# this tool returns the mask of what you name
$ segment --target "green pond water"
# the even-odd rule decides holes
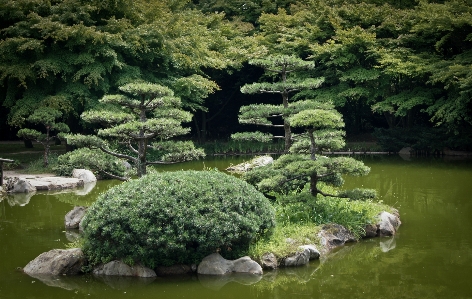
[[[472,160],[456,160],[425,158],[413,158],[408,161],[396,156],[362,157],[371,170],[370,176],[346,178],[346,187],[362,186],[377,189],[382,201],[400,209],[402,225],[395,238],[377,238],[365,240],[338,249],[320,261],[312,262],[306,267],[266,271],[263,276],[233,275],[221,277],[211,277],[192,275],[182,277],[147,279],[107,277],[103,278],[86,275],[75,277],[31,277],[18,270],[41,253],[56,248],[63,248],[77,237],[76,232],[64,230],[64,215],[76,205],[90,205],[99,194],[119,182],[115,181],[101,181],[85,196],[86,190],[64,193],[38,193],[31,197],[6,197],[0,203],[0,298],[140,298],[355,298],[472,298]],[[163,167],[162,170],[215,168],[223,169],[231,164],[237,164],[245,158],[220,158]]]

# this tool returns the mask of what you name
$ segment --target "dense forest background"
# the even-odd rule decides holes
[[[240,88],[247,83],[276,81],[277,77],[248,62],[253,59],[279,55],[294,55],[314,64],[315,68],[297,75],[301,78],[323,78],[320,88],[305,90],[291,96],[292,101],[311,99],[319,101],[331,100],[345,118],[347,138],[392,140],[407,143],[423,143],[425,148],[472,150],[472,0],[437,1],[415,0],[310,0],[306,1],[284,0],[271,1],[265,0],[193,0],[0,0],[0,140],[15,140],[18,129],[26,126],[26,118],[39,108],[48,107],[61,111],[63,120],[74,133],[93,133],[97,125],[88,125],[79,118],[82,113],[101,104],[97,101],[106,94],[116,93],[119,86],[132,82],[146,81],[169,86],[182,100],[184,109],[194,114],[190,138],[200,142],[217,139],[227,140],[232,133],[253,128],[238,123],[238,113],[241,106],[253,103],[279,103],[281,98],[268,94],[242,94]]]

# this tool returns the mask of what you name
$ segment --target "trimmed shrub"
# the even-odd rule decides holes
[[[66,153],[58,157],[57,161],[52,168],[56,175],[65,176],[71,176],[73,169],[77,168],[80,169],[88,169],[101,179],[109,178],[111,177],[105,173],[109,173],[119,177],[124,177],[126,169],[121,160],[98,149],[93,150],[88,148],[81,148],[70,152]]]
[[[139,179],[126,182],[113,188],[101,195],[89,209],[83,223],[84,231],[84,252],[92,264],[105,263],[118,258],[129,264],[139,262],[152,268],[158,265],[186,264],[197,263],[205,256],[218,250],[225,258],[234,258],[246,253],[252,240],[269,231],[275,224],[273,208],[267,199],[252,186],[232,176],[216,171],[178,171],[149,174]]]

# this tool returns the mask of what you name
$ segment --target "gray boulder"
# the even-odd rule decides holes
[[[65,221],[64,219],[65,227],[68,229],[78,229],[80,223],[82,219],[85,215],[87,208],[82,206],[75,206],[73,210],[69,211],[65,216]]]
[[[7,190],[11,193],[26,193],[33,192],[37,190],[36,187],[31,184],[31,182],[25,179],[19,178],[15,178],[13,184],[12,188],[9,190]]]
[[[382,236],[391,236],[395,235],[398,228],[401,224],[401,222],[398,216],[387,212],[382,212],[378,217],[379,221],[378,225],[379,231],[379,235]]]
[[[198,266],[197,270],[198,274],[217,275],[223,275],[228,274],[234,272],[239,273],[262,274],[262,269],[259,264],[248,257],[243,257],[239,259],[233,261],[224,259],[221,255],[217,253],[213,253],[203,259],[201,263]]]
[[[283,261],[283,265],[287,267],[295,267],[305,265],[309,263],[310,257],[310,250],[299,247],[299,249],[294,255],[286,257]]]
[[[341,246],[348,242],[353,242],[357,241],[353,233],[352,233],[347,229],[341,225],[337,224],[328,224],[323,226],[321,231],[318,233],[321,243],[323,247],[322,251],[325,253],[331,250],[336,247]]]
[[[370,238],[375,237],[378,235],[378,229],[377,225],[372,224],[368,224],[364,229],[365,231],[365,235],[362,237],[366,238]]]
[[[308,250],[310,255],[309,254],[309,258],[310,260],[319,259],[320,255],[320,253],[317,248],[313,245],[303,245],[298,248],[300,248],[304,250]]]
[[[240,258],[233,261],[233,267],[232,272],[241,273],[257,274],[261,275],[262,273],[262,269],[260,265],[249,257],[245,256]]]
[[[56,249],[43,253],[25,266],[23,270],[26,273],[32,275],[75,275],[81,272],[81,268],[85,263],[85,256],[80,248],[75,248],[66,250]]]
[[[141,265],[130,266],[119,260],[115,260],[110,262],[106,264],[102,264],[93,270],[93,274],[97,275],[118,276],[127,276],[142,277],[147,278],[157,276],[154,270],[147,268]]]
[[[74,169],[72,173],[72,177],[76,178],[83,181],[84,184],[92,182],[96,182],[97,180],[95,176],[90,170],[84,169]]]
[[[276,256],[272,253],[268,252],[268,253],[263,254],[261,258],[261,265],[263,269],[277,269],[278,266],[278,262]]]

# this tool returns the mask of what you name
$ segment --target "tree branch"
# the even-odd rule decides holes
[[[99,147],[100,150],[104,151],[104,152],[119,158],[122,158],[130,160],[134,162],[137,162],[137,159],[131,156],[114,152],[110,150],[103,147]]]
[[[130,142],[129,140],[127,144],[129,149],[136,154],[139,154],[138,150],[137,150],[132,146],[131,141]]]
[[[110,173],[104,170],[100,169],[98,169],[99,171],[100,172],[105,174],[115,179],[117,179],[123,181],[127,181],[131,178],[127,177],[121,177]]]

